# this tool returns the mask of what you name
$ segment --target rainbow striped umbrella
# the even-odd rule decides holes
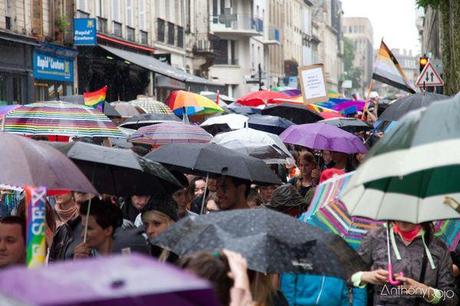
[[[173,91],[168,97],[166,102],[172,111],[178,116],[183,116],[185,112],[185,114],[190,116],[199,115],[209,115],[224,112],[222,108],[213,101],[205,97],[195,93],[179,90],[177,91]]]
[[[212,135],[205,131],[204,129],[197,125],[192,125],[181,122],[171,121],[142,127],[129,137],[128,141],[135,143],[147,144],[156,147],[167,144],[178,143],[207,143],[211,141]]]
[[[320,228],[325,231],[334,233],[342,237],[352,248],[357,249],[361,243],[362,240],[369,230],[373,229],[382,224],[383,222],[361,217],[350,216],[346,207],[339,199],[342,195],[350,180],[354,172],[351,172],[340,176],[336,176],[324,182],[316,187],[315,193],[310,205],[308,211],[301,215],[300,220]],[[460,219],[449,219],[434,222],[435,235],[444,241],[451,251],[455,250],[460,240]]]
[[[352,248],[357,249],[368,230],[377,227],[379,222],[369,219],[357,217],[350,217],[345,206],[338,198],[342,193],[344,189],[347,185],[353,173],[353,172],[334,177],[324,182],[316,187],[315,194],[309,207],[308,211],[301,215],[300,220],[306,223],[314,225],[326,231],[334,233],[342,237]]]
[[[50,101],[46,102],[41,102],[24,105],[9,112],[5,117],[5,122],[3,128],[5,132],[26,135],[44,135],[48,136],[53,135],[59,136],[80,137],[123,137],[123,135],[109,118],[99,111],[91,107],[59,101]]]

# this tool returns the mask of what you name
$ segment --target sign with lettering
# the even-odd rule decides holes
[[[323,64],[317,64],[308,66],[299,67],[299,75],[301,82],[301,88],[304,99],[305,104],[324,102],[328,100],[327,92],[326,87],[324,75],[324,69]]]
[[[96,26],[96,19],[92,18],[74,18],[74,46],[92,46],[97,45],[97,40],[96,35],[97,31]]]
[[[44,53],[38,51],[34,51],[33,56],[33,75],[36,80],[50,80],[66,82],[73,82],[74,70],[73,66],[74,62],[72,58],[70,58],[55,56]]]

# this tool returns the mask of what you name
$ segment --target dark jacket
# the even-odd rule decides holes
[[[74,250],[77,245],[81,242],[81,235],[83,228],[80,215],[76,218],[62,225],[57,229],[53,239],[53,242],[50,248],[49,257],[49,262],[52,262],[66,260],[72,260],[74,255]]]
[[[439,238],[434,238],[431,242],[427,242],[433,261],[436,269],[432,269],[428,260],[427,263],[425,277],[423,283],[429,286],[443,291],[446,297],[454,294],[454,296],[441,301],[438,305],[457,305],[458,298],[456,292],[452,270],[452,262],[449,251],[444,243]],[[394,273],[404,272],[404,276],[420,281],[423,257],[426,252],[421,236],[417,237],[412,243],[406,246],[398,234],[394,234],[396,247],[400,254],[401,260],[397,259],[392,243],[390,246],[391,259]],[[361,245],[358,251],[362,258],[369,266],[371,271],[381,268],[387,270],[388,263],[387,246],[387,232],[386,228],[382,226],[375,230],[368,232]],[[431,305],[422,299],[417,299],[406,297],[397,296],[396,290],[386,285],[385,287],[381,286],[374,286],[374,295],[373,297],[374,305],[402,305],[407,306],[416,305],[417,301],[421,305]]]
[[[81,235],[83,228],[81,220],[81,216],[60,226],[57,230],[54,236],[53,243],[50,249],[49,262],[63,261],[68,260],[73,260],[75,247],[82,242]],[[121,253],[128,248],[133,252],[147,254],[149,254],[149,248],[143,236],[143,229],[133,228],[131,223],[124,220],[123,226],[116,229],[115,231],[112,252],[115,253]]]
[[[136,208],[131,204],[131,200],[128,198],[124,203],[122,207],[121,208],[122,214],[124,219],[126,219],[134,223],[136,219],[136,217],[143,211]]]

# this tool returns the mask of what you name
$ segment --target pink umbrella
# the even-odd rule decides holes
[[[253,107],[270,103],[271,100],[279,98],[282,99],[288,99],[291,97],[287,95],[280,92],[275,92],[267,90],[262,90],[260,91],[253,92],[249,94],[238,99],[236,102],[241,105]]]

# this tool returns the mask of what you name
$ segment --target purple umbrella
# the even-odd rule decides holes
[[[70,190],[97,194],[96,190],[85,176],[74,163],[63,154],[54,148],[44,143],[13,134],[0,132],[0,170],[0,184],[7,184],[22,187],[26,185],[33,186],[44,186],[53,191],[62,190]]]
[[[318,122],[310,124],[296,125],[291,126],[284,131],[280,136],[280,137],[285,143],[303,146],[308,148],[320,150],[327,150],[346,153],[348,154],[359,153],[366,153],[367,149],[360,138],[352,134],[334,126]]]
[[[2,105],[4,106],[0,106],[0,116],[2,116],[6,114],[12,110],[13,110],[21,106],[22,105]]]
[[[82,306],[163,305],[189,306],[196,305],[218,305],[212,289],[208,283],[178,269],[149,258],[138,255],[121,255],[123,256],[101,257],[76,261],[59,263],[48,266],[30,270],[23,267],[19,267],[8,269],[0,273],[0,301],[7,301],[14,305],[55,306],[59,305],[72,306]]]

